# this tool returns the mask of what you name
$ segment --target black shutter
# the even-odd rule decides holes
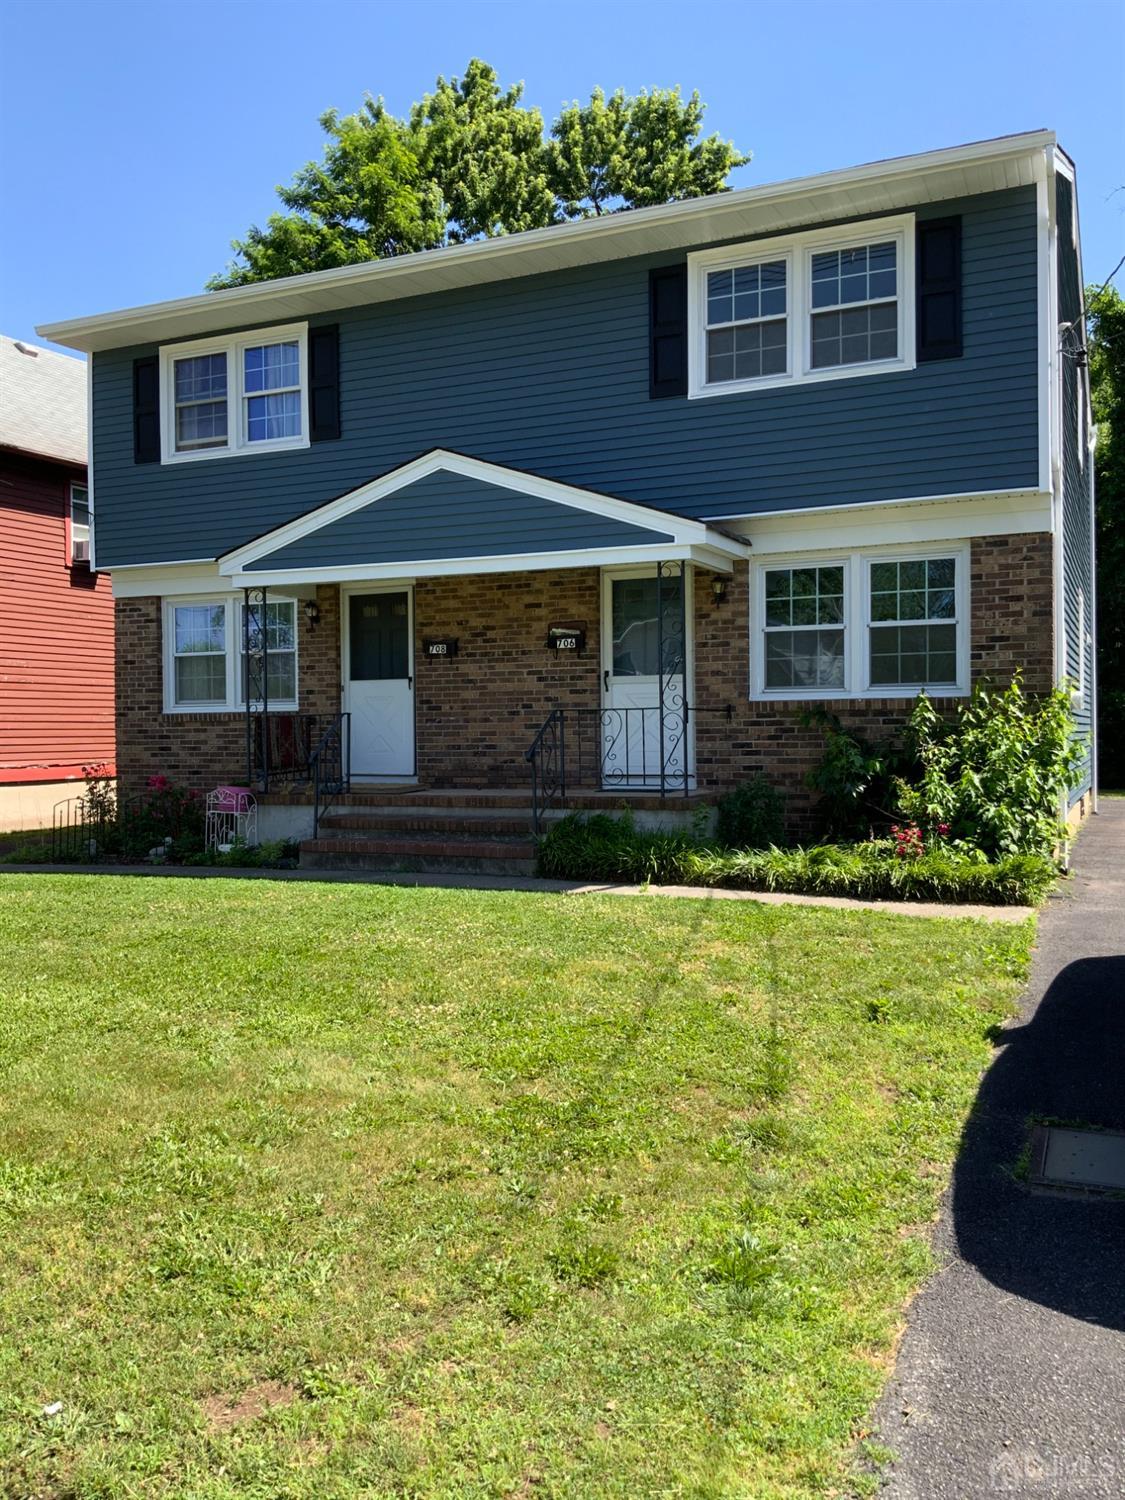
[[[687,268],[685,264],[651,270],[649,274],[650,339],[650,399],[687,396]]]
[[[133,360],[133,412],[134,458],[136,463],[160,462],[161,457],[160,442],[159,395],[159,361],[156,355]]]
[[[338,326],[310,327],[308,339],[309,383],[309,416],[310,440],[314,442],[340,438]]]
[[[919,362],[959,357],[962,353],[961,284],[961,217],[918,221],[916,229],[916,300],[917,304],[916,357]]]

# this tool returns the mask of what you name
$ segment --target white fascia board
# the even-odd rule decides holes
[[[445,450],[435,450],[328,503],[225,555],[218,564],[224,575],[238,574],[250,565],[440,470],[560,504],[604,518],[617,520],[650,532],[670,535],[674,541],[656,545],[711,546],[739,556],[739,544],[710,531],[706,525],[647,507],[574,487]]]
[[[600,549],[577,549],[566,551],[459,558],[407,560],[392,563],[344,565],[336,564],[327,567],[242,571],[228,576],[229,585],[235,588],[311,584],[346,584],[410,578],[457,576],[577,568],[625,566],[675,560],[694,561],[704,567],[731,572],[732,556],[707,547],[694,547],[689,544],[654,544]],[[748,549],[739,548],[740,555],[749,555]]]
[[[214,561],[196,563],[150,564],[114,569],[111,574],[112,593],[115,599],[158,596],[198,594],[222,592],[230,587],[229,581],[220,575]]]
[[[965,178],[972,168],[1025,159],[1054,145],[1054,132],[1039,130],[747,188],[412,254],[41,325],[36,332],[53,342],[89,352],[136,343],[159,342],[366,303],[661,250],[672,250],[731,236],[744,237],[755,228],[745,220],[763,208],[760,232],[769,232],[771,217],[794,227],[804,213],[810,221],[849,217],[874,211],[848,197],[865,191],[885,207],[899,206],[893,186],[898,181],[906,189],[931,173],[939,176],[944,197],[989,189],[988,183],[974,188]],[[788,199],[801,205],[796,214],[777,211]]]
[[[786,512],[747,518],[733,524],[750,540],[754,557],[790,552],[955,540],[968,537],[1046,532],[1051,530],[1051,496],[1040,492],[1012,493],[1001,495],[983,495],[933,501],[881,502],[865,506],[838,507],[814,512]]]

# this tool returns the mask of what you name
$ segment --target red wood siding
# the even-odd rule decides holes
[[[82,764],[113,761],[115,755],[113,602],[109,577],[68,566],[68,488],[70,481],[85,482],[85,469],[27,458],[0,450],[0,782],[29,781],[78,774]]]

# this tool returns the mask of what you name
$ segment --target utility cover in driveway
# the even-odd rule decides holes
[[[1043,1184],[1125,1192],[1125,1134],[1121,1133],[1051,1126],[1036,1126],[1032,1138],[1031,1165],[1032,1180]]]

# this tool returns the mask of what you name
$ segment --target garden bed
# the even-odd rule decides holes
[[[553,878],[723,887],[754,891],[834,896],[865,900],[900,900],[985,905],[1038,905],[1059,878],[1055,864],[1041,855],[1020,854],[989,861],[983,856],[950,849],[903,853],[902,843],[895,838],[790,849],[730,850],[710,848],[680,834],[639,830],[629,817],[571,815],[552,827],[538,845],[538,874]]]

